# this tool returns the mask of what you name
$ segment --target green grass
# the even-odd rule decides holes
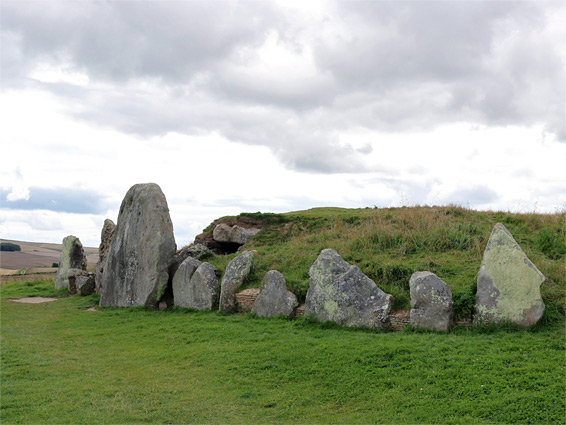
[[[107,308],[96,312],[84,311],[98,302],[97,296],[63,298],[51,303],[29,305],[11,302],[8,298],[35,295],[63,295],[53,290],[53,281],[4,284],[1,288],[1,423],[296,423],[563,423],[566,412],[565,336],[563,323],[548,323],[527,331],[504,327],[477,329],[457,329],[449,335],[411,331],[391,333],[345,328],[308,319],[261,319],[254,316],[223,315],[179,309],[153,311],[140,308]]]
[[[566,246],[566,214],[521,214],[497,212],[479,212],[455,206],[441,207],[408,207],[381,209],[371,208],[360,209],[320,208],[283,214],[241,214],[244,219],[251,216],[260,221],[265,216],[264,227],[244,248],[258,251],[254,259],[256,270],[245,285],[249,287],[259,287],[266,272],[272,269],[280,270],[285,277],[289,288],[304,302],[309,283],[309,269],[322,249],[333,248],[347,261],[356,265],[385,291],[395,296],[395,308],[410,309],[409,279],[414,271],[432,271],[451,286],[457,303],[456,312],[459,317],[469,316],[474,303],[476,279],[484,250],[494,225],[499,222],[504,224],[533,262],[547,278],[540,289],[547,307],[547,320],[563,320],[566,303],[566,273],[565,268]],[[207,260],[223,271],[228,263],[236,254],[226,256],[215,256]],[[206,231],[212,232],[213,224]]]

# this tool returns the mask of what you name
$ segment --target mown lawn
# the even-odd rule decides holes
[[[547,323],[529,331],[506,328],[477,330],[457,329],[449,334],[406,332],[390,333],[347,329],[306,319],[261,319],[254,317],[172,309],[160,312],[143,309],[104,309],[94,312],[84,310],[98,303],[97,296],[61,298],[55,302],[31,305],[12,302],[8,298],[29,295],[61,295],[49,281],[5,284],[1,287],[1,423],[481,423],[564,423],[566,415],[566,337],[563,323]]]

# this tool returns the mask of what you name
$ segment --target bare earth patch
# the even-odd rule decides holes
[[[96,307],[89,307],[91,308],[88,308],[84,311],[98,311]]]
[[[57,298],[39,297],[24,297],[26,298],[14,299],[10,301],[25,303],[32,303],[32,304],[48,302],[55,301],[57,300]]]

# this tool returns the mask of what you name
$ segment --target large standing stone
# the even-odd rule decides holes
[[[546,278],[527,257],[512,236],[502,224],[498,223],[494,227],[484,253],[477,280],[477,287],[476,302],[474,314],[474,323],[487,324],[507,321],[523,326],[534,325],[543,315],[545,308],[539,288]]]
[[[217,292],[216,288],[218,281],[218,270],[212,265],[208,263],[202,263],[194,258],[188,256],[179,267],[173,279],[173,289],[174,305],[181,307],[199,309],[211,309],[215,306],[217,299]]]
[[[448,332],[453,322],[454,315],[452,293],[450,286],[445,283],[433,273],[424,271],[426,272],[417,272],[412,275],[410,279],[410,293],[411,301],[410,322],[412,326],[420,328],[431,329],[443,332]]]
[[[56,275],[55,284],[55,289],[69,289],[69,282],[68,275],[69,269],[75,269],[86,270],[87,262],[84,252],[83,246],[79,239],[72,235],[63,238],[62,249],[60,256],[59,265]]]
[[[287,290],[284,276],[279,272],[275,270],[267,272],[262,283],[261,290],[251,310],[259,316],[265,317],[269,317],[281,315],[290,316],[298,305],[297,297],[292,292]]]
[[[103,272],[107,257],[108,252],[116,227],[115,223],[109,219],[105,219],[101,233],[101,242],[99,246],[99,258],[95,270],[95,279],[96,291],[100,293],[100,289],[102,282],[102,278]]]
[[[221,292],[219,306],[219,312],[231,312],[235,306],[235,292],[242,284],[249,274],[253,266],[253,251],[246,251],[236,257],[228,263],[226,270],[221,282]]]
[[[310,269],[310,284],[307,294],[305,315],[314,317],[322,321],[331,321],[348,326],[362,326],[372,328],[379,328],[383,327],[390,311],[393,300],[392,296],[384,292],[369,278],[362,273],[359,268],[344,261],[340,255],[333,249],[324,249]]]
[[[172,224],[166,199],[159,186],[153,183],[134,185],[127,193],[121,205],[116,228],[109,250],[102,278],[102,286],[100,301],[100,306],[129,306],[142,305],[155,308],[167,288],[168,278],[168,269],[176,249]]]

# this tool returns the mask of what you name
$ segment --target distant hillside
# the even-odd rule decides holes
[[[21,247],[21,251],[15,252],[0,252],[0,269],[16,270],[16,271],[24,268],[49,267],[54,263],[58,263],[62,245],[60,244],[21,241],[0,239],[0,242],[5,242],[17,244]],[[90,247],[84,248],[87,259],[88,266],[94,266],[98,259],[98,248]]]
[[[319,208],[282,214],[244,213],[237,217],[224,217],[215,221],[203,233],[203,237],[211,233],[215,225],[222,222],[237,224],[261,223],[262,230],[245,245],[244,249],[257,251],[254,261],[256,268],[245,287],[259,287],[265,273],[271,269],[279,270],[285,276],[288,288],[304,301],[309,283],[309,269],[323,248],[334,248],[347,261],[357,266],[385,291],[396,296],[395,308],[410,309],[409,279],[414,271],[432,271],[452,287],[458,316],[469,316],[475,300],[476,278],[487,241],[494,225],[499,222],[503,223],[531,259],[547,278],[541,288],[547,307],[547,317],[563,317],[566,304],[566,274],[564,268],[566,252],[566,214],[519,214],[500,212],[480,212],[453,206],[443,207],[410,207],[379,209],[359,209]],[[228,263],[236,254],[213,256],[207,260],[223,271]]]

